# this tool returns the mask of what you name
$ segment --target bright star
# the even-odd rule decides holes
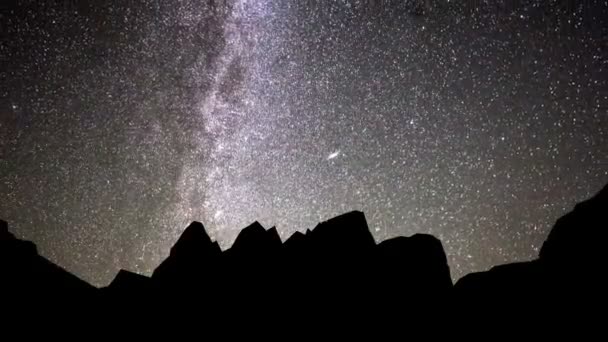
[[[338,151],[336,151],[330,154],[327,158],[327,160],[330,160],[336,158],[340,153],[339,149]]]

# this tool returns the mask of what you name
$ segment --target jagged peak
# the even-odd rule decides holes
[[[273,241],[273,243],[283,244],[282,243],[282,241],[278,232],[277,228],[273,226],[274,227],[272,227],[266,231],[266,235],[268,236],[269,240]]]
[[[0,241],[3,241],[14,240],[15,238],[13,234],[9,232],[8,227],[8,222],[4,221],[5,220],[0,220]]]
[[[349,242],[356,241],[371,245],[375,245],[375,241],[370,231],[364,214],[360,211],[352,211],[332,218],[317,225],[310,233],[313,238],[318,240],[322,240],[326,243],[332,244],[335,243],[348,244]]]
[[[267,230],[257,221],[256,221],[243,229],[237,237],[231,248],[233,250],[248,249],[255,248],[253,249],[266,248],[272,245],[280,246],[282,242],[275,226]]]
[[[284,244],[287,245],[300,241],[303,241],[305,238],[305,234],[299,231],[296,231],[286,240]]]
[[[211,242],[209,235],[208,235],[204,226],[201,222],[193,221],[184,231],[180,237],[177,242],[178,244],[182,240],[194,239],[198,239],[202,240],[206,242]]]
[[[203,224],[197,221],[193,221],[183,232],[175,244],[172,249],[172,253],[177,251],[186,250],[196,249],[201,248],[212,245],[212,241],[205,229]]]
[[[255,236],[261,236],[265,234],[266,230],[257,220],[248,226],[242,229],[233,243],[233,247],[238,245],[251,238]]]

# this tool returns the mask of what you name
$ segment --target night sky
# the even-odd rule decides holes
[[[169,249],[192,219],[203,222],[212,237],[227,249],[241,228],[257,220],[267,227],[276,225],[284,240],[295,231],[314,227],[317,222],[351,210],[363,210],[376,239],[430,232],[443,241],[454,278],[498,264],[534,258],[555,220],[608,183],[608,1],[419,1],[419,5],[401,1],[304,1],[300,0],[154,1],[78,1],[9,1],[0,5],[1,44],[0,51],[0,215],[18,237],[35,241],[41,254],[95,285],[108,285],[120,267],[148,275],[168,255]]]

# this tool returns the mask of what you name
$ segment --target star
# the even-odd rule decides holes
[[[327,160],[330,160],[335,158],[339,156],[340,155],[340,151],[338,150],[334,152],[333,152],[328,155]]]
[[[376,240],[425,232],[441,238],[454,278],[503,263],[535,258],[555,219],[608,183],[608,114],[608,74],[605,41],[608,8],[603,1],[583,1],[565,14],[554,2],[417,1],[424,5],[409,6],[398,1],[376,6],[374,1],[225,0],[219,1],[180,0],[168,7],[153,1],[138,2],[110,0],[107,6],[66,8],[58,2],[9,2],[2,19],[11,37],[3,46],[3,71],[0,170],[0,218],[9,221],[15,233],[35,242],[43,255],[96,286],[106,286],[121,267],[150,275],[191,221],[202,221],[211,236],[225,249],[230,247],[240,229],[257,220],[266,227],[276,226],[282,237],[314,227],[318,222],[351,210],[363,210]]]

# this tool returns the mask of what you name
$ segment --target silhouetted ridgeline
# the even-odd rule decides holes
[[[592,309],[606,313],[606,237],[608,229],[608,185],[594,197],[577,205],[574,210],[558,220],[542,247],[539,257],[533,261],[497,266],[486,272],[469,274],[453,285],[445,253],[440,241],[432,236],[419,234],[409,237],[398,237],[376,244],[369,230],[363,212],[352,212],[331,219],[304,233],[297,232],[283,243],[275,228],[266,229],[256,222],[242,230],[230,249],[222,251],[217,243],[211,240],[201,223],[192,222],[150,278],[122,270],[108,287],[97,289],[38,255],[34,243],[17,239],[10,233],[6,222],[0,221],[0,266],[2,300],[17,315],[46,314],[56,315],[55,310],[60,306],[72,312],[111,312],[114,319],[131,315],[171,316],[191,310],[188,316],[204,318],[200,323],[235,319],[252,322],[265,322],[288,329],[290,321],[301,329],[310,324],[330,321],[333,328],[348,324],[350,331],[365,321],[367,329],[374,329],[373,322],[381,321],[385,329],[405,323],[401,318],[415,316],[418,321],[464,323],[463,311],[468,312],[467,318],[498,326],[515,311],[519,320],[558,318],[570,314],[594,316]]]

